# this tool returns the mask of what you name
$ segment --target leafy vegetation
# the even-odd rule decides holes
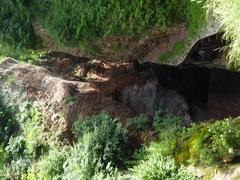
[[[145,32],[153,27],[164,28],[180,23],[186,23],[193,34],[197,31],[202,24],[201,21],[204,15],[200,5],[186,0],[153,1],[151,0],[129,1],[123,0],[124,1],[115,0],[107,2],[103,0],[96,1],[68,0],[61,1],[55,0],[40,1],[36,0],[31,1],[21,0],[11,0],[2,2],[0,10],[0,44],[5,48],[1,49],[0,55],[6,56],[13,55],[18,58],[21,56],[21,53],[32,52],[27,49],[37,48],[41,47],[41,43],[34,33],[33,25],[39,24],[44,27],[59,44],[70,47],[75,46],[84,48],[91,52],[94,48],[94,42],[98,39],[107,36],[134,36]]]
[[[150,118],[146,115],[144,114],[140,114],[142,115],[133,118],[129,118],[127,122],[126,127],[130,132],[143,131],[148,129],[152,127],[152,122]]]
[[[111,150],[112,151],[111,147],[108,147],[108,144],[97,142],[97,144],[93,144],[92,140],[95,137],[90,134],[86,134],[82,137],[81,141],[72,148],[64,165],[64,170],[63,179],[81,179],[85,180],[90,179],[94,179],[94,177],[98,178],[98,173],[102,174],[103,178],[103,179],[107,177],[117,176],[117,170],[114,170],[113,166],[114,161],[110,161],[106,162],[109,155],[114,156],[119,156],[116,154],[110,154]],[[101,149],[102,148],[98,148],[99,145],[103,147],[108,151],[106,152],[102,151],[97,151]],[[107,165],[103,164],[107,163]],[[105,158],[106,155],[106,160]]]
[[[146,160],[141,161],[138,165],[133,168],[133,171],[137,178],[141,179],[142,180],[152,180],[150,179],[161,180],[165,179],[174,180],[192,180],[197,179],[192,175],[186,172],[183,168],[178,166],[172,157],[167,157],[159,156],[159,154],[155,154],[154,158],[153,156],[149,158]]]
[[[233,161],[233,159],[238,157],[239,153],[240,139],[240,134],[238,130],[239,126],[239,118],[229,118],[219,121],[196,124],[192,124],[192,126],[188,128],[184,128],[181,123],[181,119],[171,116],[161,116],[160,117],[158,113],[155,118],[154,125],[158,133],[158,140],[154,143],[153,143],[142,152],[141,150],[140,157],[143,155],[159,154],[165,157],[168,156],[172,156],[179,163],[185,164],[204,165],[221,165],[225,163],[229,163]]]
[[[13,117],[20,125],[19,130],[11,134],[10,138],[6,139],[6,143],[1,146],[0,157],[1,155],[1,172],[6,178],[15,179],[89,179],[116,179],[124,177],[119,169],[126,168],[127,160],[131,157],[128,151],[128,133],[126,129],[122,127],[118,119],[112,117],[104,113],[96,116],[92,116],[76,122],[73,129],[78,140],[73,146],[67,145],[60,147],[57,142],[52,142],[51,133],[46,131],[44,127],[44,120],[40,108],[29,103],[24,103]],[[187,174],[181,167],[177,165],[173,159],[170,160],[168,166],[164,166],[165,161],[169,161],[168,157],[160,156],[156,163],[152,163],[153,159],[142,158],[144,163],[139,164],[133,171],[137,177],[144,177],[141,179],[152,178],[145,175],[152,171],[152,177],[157,177],[161,179],[163,177],[183,178],[192,176]],[[143,124],[147,124],[150,122],[147,117],[141,116],[142,122],[136,122],[137,118],[132,122],[139,124],[138,130],[143,129]],[[163,165],[162,174],[155,170]],[[140,170],[146,166],[150,167],[146,171]],[[2,106],[8,105],[3,101]],[[160,120],[155,121],[158,125]],[[10,124],[7,126],[11,127],[14,125]],[[142,175],[137,173],[141,171]],[[9,134],[6,130],[5,134]]]
[[[32,22],[31,16],[26,6],[26,1],[22,0],[10,0],[8,1],[3,1],[1,2],[0,13],[0,42],[5,44],[5,43],[16,48],[19,47],[33,47],[35,44],[34,40],[36,39],[33,31]]]
[[[206,22],[206,11],[204,7],[205,5],[206,0],[198,1],[194,0],[186,2],[184,0],[183,4],[185,7],[186,11],[184,11],[184,14],[186,14],[187,31],[188,35],[187,38],[176,43],[170,50],[165,53],[162,54],[159,59],[159,63],[163,63],[163,64],[175,61],[178,61],[179,56],[185,53],[188,48],[187,47],[191,46],[192,41],[199,33]]]
[[[110,161],[112,166],[117,167],[122,166],[127,157],[128,136],[127,132],[121,125],[118,119],[114,119],[110,116],[104,113],[101,114],[97,116],[90,117],[82,121],[76,123],[74,132],[75,132],[80,141],[89,138],[88,144],[89,148],[92,152],[92,157],[98,157],[103,165],[106,167]],[[87,133],[89,137],[84,137]]]
[[[0,144],[6,144],[11,136],[16,131],[17,125],[15,117],[15,112],[14,108],[4,101],[4,96],[1,92],[0,94]]]
[[[228,0],[224,1],[218,0],[207,0],[206,7],[208,8],[209,14],[213,14],[220,23],[221,27],[224,31],[225,32],[224,37],[229,43],[228,48],[227,46],[228,52],[228,57],[229,61],[228,65],[230,69],[232,69],[239,70],[240,60],[240,47],[239,49],[240,43],[239,24],[240,10],[239,12],[240,4],[239,0],[234,1]]]
[[[240,134],[237,129],[239,128],[239,119],[229,118],[221,121],[217,121],[213,123],[205,123],[198,125],[194,125],[190,128],[189,128],[185,138],[183,136],[184,141],[179,152],[176,153],[176,157],[178,161],[185,162],[189,162],[194,164],[198,163],[208,165],[219,164],[232,162],[234,158],[238,157],[239,151],[240,141]]]
[[[10,131],[3,131],[0,153],[1,158],[0,165],[0,171],[3,176],[7,178],[34,179],[105,179],[116,179],[125,177],[121,172],[121,168],[126,170],[126,164],[131,165],[129,171],[133,177],[140,179],[197,179],[193,175],[189,174],[181,164],[208,165],[219,165],[232,162],[239,154],[240,140],[240,134],[238,130],[240,125],[238,117],[234,119],[230,118],[220,121],[195,124],[188,128],[184,128],[181,119],[170,115],[164,115],[156,112],[156,116],[152,121],[145,115],[131,119],[128,130],[139,131],[155,128],[158,135],[157,140],[149,145],[144,147],[135,153],[134,157],[129,164],[131,156],[128,152],[129,134],[126,129],[122,127],[118,119],[110,116],[104,113],[82,119],[76,122],[73,129],[77,139],[73,146],[69,145],[60,146],[58,142],[52,142],[54,134],[47,132],[44,126],[44,120],[40,108],[25,102],[19,109],[17,114],[13,108],[5,109],[10,106],[4,101],[1,102],[3,114],[10,113],[8,116],[1,117],[9,117],[16,121],[21,125],[14,132]],[[15,125],[10,123],[1,125],[1,128],[6,127],[10,129]]]
[[[121,35],[126,34],[131,35],[144,32],[152,26],[157,26],[163,28],[175,23],[184,22],[186,18],[194,17],[194,13],[190,12],[194,8],[188,8],[189,1],[172,0],[168,1],[154,2],[150,0],[130,1],[122,1],[114,0],[107,3],[102,0],[96,2],[90,1],[73,0],[69,1],[61,1],[53,0],[38,4],[48,13],[44,13],[41,12],[39,21],[41,21],[49,31],[64,42],[71,42],[71,44],[85,43],[92,38],[97,38],[109,35]],[[46,10],[46,7],[51,10],[50,11]],[[194,9],[195,12],[198,10]]]
[[[25,48],[15,48],[6,44],[1,44],[1,41],[0,44],[0,63],[2,58],[3,60],[4,58],[9,57],[17,59],[20,61],[25,62],[32,64],[38,65],[38,60],[41,56],[45,54],[45,51],[41,50],[33,50]]]

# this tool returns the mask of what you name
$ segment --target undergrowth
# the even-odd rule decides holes
[[[223,37],[228,41],[228,47],[227,45],[228,54],[227,59],[228,57],[228,68],[239,71],[240,63],[240,41],[239,24],[240,10],[239,12],[240,5],[240,1],[238,0],[233,1],[231,0],[222,1],[220,0],[206,0],[206,5],[209,14],[214,16],[220,23],[221,27],[224,31],[225,32]]]
[[[7,57],[10,57],[18,60],[22,62],[26,62],[28,63],[37,65],[39,63],[38,59],[43,55],[47,53],[43,50],[34,50],[26,48],[20,47],[15,48],[9,45],[5,44],[1,44],[1,41],[0,43],[0,63],[2,58],[3,59]]]
[[[163,177],[171,177],[175,178],[193,177],[187,174],[173,159],[168,159],[162,156],[157,159],[157,163],[153,163],[149,161],[145,162],[137,167],[134,171],[129,171],[126,166],[128,161],[131,156],[129,148],[129,132],[122,126],[117,118],[113,118],[105,113],[78,120],[73,127],[73,131],[77,139],[73,145],[61,145],[57,138],[52,138],[57,134],[47,130],[44,123],[44,119],[40,106],[33,105],[30,103],[23,103],[16,111],[11,108],[7,109],[2,109],[5,119],[14,120],[19,124],[19,128],[13,132],[3,131],[3,134],[8,138],[3,138],[4,141],[0,147],[0,157],[1,155],[0,168],[1,176],[8,179],[25,179],[29,180],[40,179],[87,179],[122,179],[126,178],[124,171],[133,173],[130,177],[142,177],[137,172],[145,173],[147,176],[140,179],[151,179],[148,172],[152,172],[153,176],[161,179]],[[138,124],[138,131],[144,128],[145,123],[150,127],[150,122],[147,117],[142,116],[133,120],[133,124]],[[1,128],[6,129],[6,127],[10,129],[15,125],[11,124],[1,124]],[[10,107],[4,101],[0,101],[3,107]],[[156,174],[156,170],[162,166],[161,173]],[[162,120],[160,118],[154,122],[157,124]],[[136,122],[138,119],[142,119],[141,122]],[[150,168],[145,169],[145,165]],[[164,166],[168,162],[168,166]]]
[[[103,0],[95,1],[69,0],[57,1],[59,0],[44,1],[32,0],[34,1],[20,0],[10,0],[2,2],[0,10],[0,44],[6,48],[2,49],[0,55],[6,56],[13,55],[18,58],[21,49],[33,49],[41,47],[41,43],[34,33],[33,26],[38,23],[45,28],[58,43],[66,47],[80,47],[90,52],[94,52],[95,47],[94,42],[101,38],[108,36],[136,36],[141,33],[145,33],[148,30],[154,27],[162,29],[181,23],[187,23],[191,33],[195,33],[201,24],[203,15],[200,4],[193,3],[188,0],[178,0],[160,1],[144,0],[124,1],[115,0],[107,2]]]
[[[174,45],[170,50],[166,52],[161,55],[158,62],[163,64],[170,63],[177,63],[174,61],[179,61],[179,56],[185,53],[189,46],[191,46],[192,40],[197,37],[200,32],[206,23],[207,22],[206,15],[206,9],[204,8],[205,4],[205,0],[200,1],[194,0],[192,0],[187,2],[184,1],[183,3],[185,7],[186,11],[182,12],[187,15],[186,16],[186,22],[187,38],[176,43]]]
[[[159,154],[164,157],[169,156],[173,157],[177,163],[188,165],[190,164],[195,165],[216,165],[221,166],[225,164],[230,163],[239,156],[240,138],[240,134],[238,130],[240,123],[239,118],[228,118],[223,120],[213,121],[205,122],[207,123],[192,124],[191,127],[186,128],[181,125],[181,119],[171,116],[160,117],[160,119],[158,115],[155,117],[155,121],[154,125],[158,133],[158,138],[156,142],[152,143],[149,147],[145,147],[143,151],[142,151],[137,155],[144,159],[144,158],[155,154]]]
[[[21,0],[11,0],[7,1],[1,1],[0,12],[0,42],[14,47],[16,48],[19,47],[28,47],[28,48],[32,47],[36,45],[35,42],[36,38],[33,31],[32,20],[31,14],[29,12],[27,8],[27,1]]]
[[[240,134],[238,130],[240,125],[239,118],[229,118],[218,121],[211,121],[197,124],[193,124],[189,127],[184,127],[183,122],[180,118],[170,115],[165,115],[159,112],[152,120],[148,117],[143,115],[130,119],[126,129],[120,123],[118,118],[113,118],[109,115],[104,113],[78,120],[73,127],[73,131],[76,138],[72,145],[68,144],[62,144],[57,137],[58,134],[47,129],[42,112],[41,106],[37,106],[31,103],[23,103],[19,108],[15,108],[7,103],[1,95],[0,98],[1,116],[0,159],[0,176],[9,179],[47,179],[123,179],[129,177],[137,179],[149,180],[152,179],[196,179],[196,177],[186,171],[185,165],[218,166],[222,166],[232,162],[239,157],[240,139]],[[157,137],[155,141],[143,147],[135,152],[133,156],[129,140],[131,135],[128,131],[143,132],[155,129]]]

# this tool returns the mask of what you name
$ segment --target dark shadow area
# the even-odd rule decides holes
[[[147,112],[152,115],[158,109],[164,108],[166,106],[180,106],[175,102],[159,102],[164,98],[170,94],[164,92],[174,90],[184,97],[187,103],[189,116],[194,121],[204,121],[212,118],[217,119],[222,119],[228,117],[235,117],[240,115],[240,86],[238,82],[240,82],[240,73],[228,71],[221,66],[221,61],[224,57],[221,48],[227,43],[221,39],[223,33],[217,33],[199,40],[195,44],[185,59],[178,66],[164,65],[150,62],[140,63],[134,60],[133,64],[134,74],[138,77],[142,72],[144,76],[145,85],[134,88],[128,89],[128,92],[124,94],[126,90],[116,94],[114,98],[119,101],[125,98],[125,103],[134,110],[139,113],[143,113]],[[177,97],[172,96],[168,101],[174,101]],[[118,97],[121,93],[125,95],[119,98]],[[156,82],[157,84],[151,83],[148,82]],[[125,97],[128,97],[127,101]]]

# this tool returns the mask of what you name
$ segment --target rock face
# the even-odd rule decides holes
[[[184,98],[176,91],[163,88],[157,81],[151,80],[153,81],[147,81],[145,84],[141,85],[135,85],[124,88],[121,92],[121,100],[126,104],[137,112],[140,113],[145,113],[149,115],[150,116],[154,116],[156,111],[163,111],[164,113],[177,115],[186,121],[190,121],[190,117],[188,113],[189,109],[188,110],[188,105]]]
[[[214,175],[212,179],[215,180],[236,180],[240,178],[240,166],[238,165],[233,165],[235,166],[231,166],[226,169],[222,169],[224,170],[219,171]]]
[[[179,95],[176,91],[161,88],[155,81],[148,81],[147,75],[147,71],[143,71],[136,74],[133,70],[132,63],[124,62],[107,62],[94,60],[74,66],[74,69],[70,68],[65,74],[57,74],[56,71],[50,71],[44,68],[18,62],[9,58],[3,61],[0,65],[0,88],[13,103],[20,103],[26,101],[39,102],[44,108],[44,114],[50,128],[54,128],[60,131],[63,136],[66,138],[71,126],[76,119],[86,116],[99,113],[104,111],[114,116],[118,116],[124,124],[126,119],[140,113],[146,113],[153,116],[155,110],[161,109],[166,112],[181,116],[186,120],[189,120],[188,108],[184,98]],[[117,98],[118,94],[117,92],[121,92],[121,101]]]
[[[206,180],[210,180],[208,179],[215,180],[236,180],[240,179],[240,165],[238,164],[234,164],[236,165],[227,165],[229,166],[225,168],[207,167],[200,167],[188,166],[187,169],[188,172],[193,174],[199,178],[199,179]]]

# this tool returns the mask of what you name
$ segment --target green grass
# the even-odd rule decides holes
[[[10,46],[17,48],[22,47],[27,47],[29,48],[34,47],[37,45],[36,40],[37,39],[33,31],[32,21],[33,21],[32,17],[27,7],[27,1],[19,0],[10,0],[6,1],[2,1],[1,3],[0,10],[0,42],[3,42]]]
[[[187,41],[185,40],[181,40],[183,41],[180,41],[174,44],[173,48],[172,48],[165,53],[162,54],[159,58],[158,63],[164,64],[171,63],[172,60],[185,52],[185,50],[187,47],[186,43]]]
[[[197,9],[200,7],[197,3],[193,3],[188,0],[173,0],[163,1],[141,0],[135,0],[131,1],[125,0],[112,0],[107,3],[103,0],[95,1],[69,0],[57,1],[59,0],[44,1],[32,0],[34,1],[14,0],[9,0],[1,4],[0,13],[0,42],[6,46],[10,46],[17,50],[21,48],[39,48],[41,45],[34,33],[33,28],[33,24],[38,23],[44,27],[51,35],[55,39],[64,47],[81,47],[91,53],[96,51],[94,43],[100,38],[108,36],[136,36],[154,27],[162,28],[163,29],[172,25],[182,23],[191,24],[192,32],[194,32],[197,28],[196,23],[192,20],[196,17],[201,19],[200,14]],[[5,53],[2,49],[1,55]],[[18,52],[14,52],[16,55]]]
[[[196,1],[194,0],[185,5],[187,6],[186,10],[186,23],[188,36],[186,39],[179,41],[168,51],[160,56],[158,62],[162,64],[175,63],[179,61],[179,57],[185,53],[188,48],[191,44],[193,39],[198,35],[202,28],[206,23],[206,10],[204,9],[205,1]]]
[[[0,43],[0,63],[4,58],[9,57],[16,59],[23,62],[27,62],[31,64],[38,64],[38,58],[40,58],[43,54],[47,53],[43,50],[36,50],[25,48],[16,48],[12,46],[5,44],[4,45]]]

